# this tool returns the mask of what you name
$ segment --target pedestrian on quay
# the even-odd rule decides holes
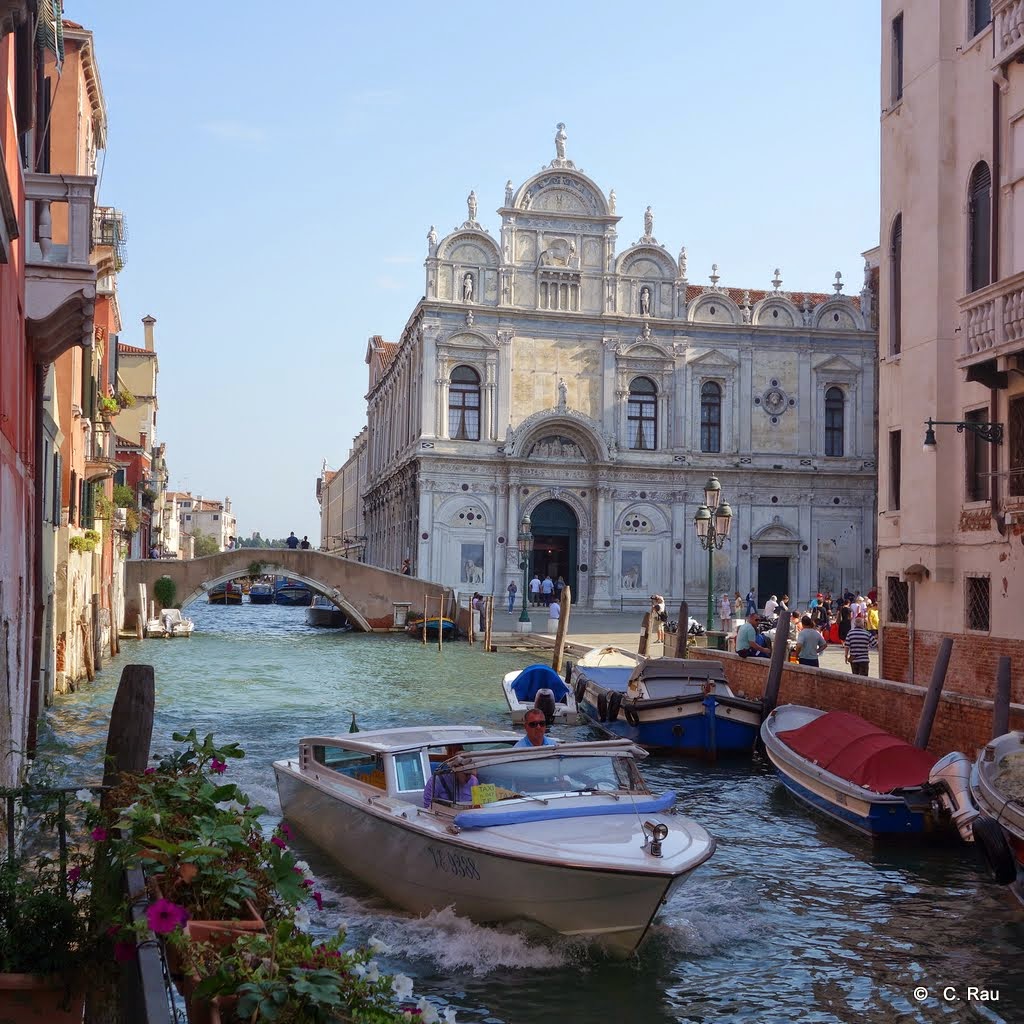
[[[746,596],[746,603],[745,618],[757,612],[757,607],[754,589],[752,586]]]
[[[724,593],[720,599],[719,610],[721,629],[722,633],[729,633],[732,614],[732,607],[728,593]]]
[[[292,550],[299,548],[299,540],[292,530],[286,541],[287,547]]]
[[[541,584],[541,593],[544,606],[550,605],[554,589],[554,585],[550,575],[546,575]]]
[[[513,613],[518,591],[517,585],[515,581],[511,581],[507,588],[508,600],[508,613]]]
[[[801,620],[802,628],[797,636],[797,659],[799,664],[814,667],[819,667],[819,656],[829,645],[816,628],[810,615],[804,615]]]
[[[403,560],[401,568],[401,574],[406,575],[411,575],[411,567],[410,560],[407,558]]]
[[[530,598],[531,605],[536,606],[540,605],[541,589],[541,582],[538,573],[535,572],[529,584]]]
[[[299,546],[302,550],[307,550],[311,548],[311,544],[308,538],[305,534]]]
[[[870,650],[877,649],[877,635],[873,636],[865,627],[865,621],[864,617],[858,617],[853,626],[847,633],[845,639],[845,660],[851,667],[852,673],[861,676],[868,676],[869,672]]]

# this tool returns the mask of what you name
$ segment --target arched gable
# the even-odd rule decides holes
[[[638,503],[628,507],[617,519],[615,525],[615,534],[626,535],[649,535],[670,532],[670,524],[664,513],[657,507],[649,503]]]
[[[629,277],[639,279],[658,279],[671,282],[676,278],[677,267],[676,262],[662,246],[647,244],[639,244],[631,247],[622,252],[616,260],[616,271],[620,277]]]
[[[815,327],[822,330],[864,330],[863,318],[860,312],[849,298],[833,298],[816,307],[813,314]]]
[[[501,260],[496,242],[483,230],[460,229],[444,238],[438,247],[437,255],[438,259],[466,265],[489,266],[497,266]]]
[[[760,326],[784,328],[791,328],[803,325],[802,315],[798,307],[791,301],[783,297],[770,294],[754,305],[751,318],[753,324]]]
[[[712,291],[702,295],[690,304],[687,309],[687,320],[691,322],[733,324],[741,324],[743,319],[740,309],[734,301],[725,293]]]
[[[548,167],[531,177],[518,188],[511,205],[518,210],[535,212],[539,211],[560,215],[595,217],[607,217],[611,212],[608,203],[601,189],[586,175],[575,169]]]
[[[586,462],[610,460],[608,447],[596,422],[572,409],[559,412],[549,410],[535,413],[525,419],[515,431],[511,447],[506,443],[505,456],[520,458],[552,458],[564,461],[568,458]],[[579,448],[579,455],[555,453],[553,449],[533,454],[535,445],[554,442],[548,438],[559,439],[559,444],[570,444]]]

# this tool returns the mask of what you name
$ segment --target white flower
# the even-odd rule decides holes
[[[361,964],[357,964],[352,967],[352,972],[359,977],[362,978],[366,976],[367,972],[365,965]]]
[[[425,997],[421,997],[416,1004],[421,1013],[420,1020],[423,1024],[439,1024],[440,1019],[436,1009],[432,1003]]]
[[[375,936],[373,936],[368,940],[367,945],[369,949],[376,953],[385,955],[391,952],[391,950],[382,940]]]
[[[76,799],[84,803],[92,804],[94,802],[93,798],[93,794],[88,788],[83,788],[76,791],[74,795]]]
[[[239,813],[244,813],[246,809],[244,805],[235,800],[230,800],[228,801],[222,801],[215,804],[215,807],[219,810],[226,812]]]
[[[296,909],[294,916],[294,923],[301,931],[308,931],[310,927],[310,918],[309,913],[302,907]]]
[[[158,813],[153,813],[153,823],[158,826],[161,824],[161,815]]]
[[[392,986],[395,996],[399,999],[408,999],[412,997],[413,991],[413,983],[410,978],[401,974],[395,974],[392,979]]]
[[[371,961],[368,966],[368,970],[365,977],[368,982],[374,983],[378,981],[380,977],[379,967],[376,961]]]
[[[310,873],[310,869],[308,863],[302,860],[295,861],[294,867],[301,872],[304,877],[309,877]]]
[[[457,1024],[456,1017],[456,1010],[452,1007],[446,1007],[442,1014],[441,1018],[442,1024]]]

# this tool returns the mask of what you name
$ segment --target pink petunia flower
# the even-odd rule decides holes
[[[301,883],[301,887],[311,888],[315,885],[315,881],[312,879],[306,879]]]
[[[279,830],[285,838],[290,840],[294,838],[293,832],[292,831],[286,822],[281,822],[279,826]]]
[[[210,765],[210,769],[213,773],[222,774],[226,771],[227,766],[226,762],[213,758]]]
[[[287,845],[281,838],[277,836],[273,836],[270,841],[274,845],[280,849],[283,850],[287,849]]]
[[[67,881],[72,884],[74,884],[78,882],[81,876],[81,867],[75,866],[68,870],[67,875]]]
[[[147,922],[151,930],[157,934],[168,934],[183,926],[188,921],[188,913],[185,908],[165,899],[160,899],[151,904],[147,910]]]
[[[91,838],[96,842],[102,842],[108,839],[108,829],[101,827],[95,827],[91,833]]]
[[[157,769],[154,767],[147,767],[144,771],[144,775],[150,775],[155,773]]]
[[[323,911],[323,899],[322,895],[319,891],[315,891],[312,893],[312,897],[317,904],[318,910]]]

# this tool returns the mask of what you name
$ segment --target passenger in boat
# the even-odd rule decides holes
[[[802,628],[797,637],[797,659],[799,664],[815,667],[819,667],[819,655],[827,648],[828,644],[818,630],[814,628],[813,620],[808,614],[801,619]]]
[[[473,772],[460,770],[448,771],[441,768],[429,778],[424,788],[423,799],[423,807],[429,808],[434,799],[448,803],[472,803],[472,787],[478,784],[478,778]],[[448,746],[447,756],[451,757],[465,749],[460,743]]]
[[[766,658],[770,657],[770,648],[760,639],[755,627],[760,616],[755,612],[747,616],[746,620],[738,629],[736,639],[736,651],[737,655],[744,658],[755,657]]]
[[[558,741],[546,735],[547,722],[544,713],[538,709],[527,711],[524,717],[524,723],[526,730],[526,735],[513,745],[517,748],[525,748],[538,746],[557,745]]]

